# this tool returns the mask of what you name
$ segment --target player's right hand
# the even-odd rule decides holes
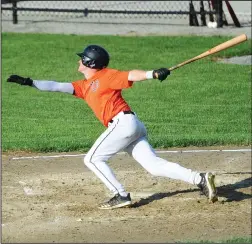
[[[10,75],[10,76],[7,80],[7,82],[11,82],[16,83],[21,85],[25,85],[32,86],[33,82],[33,80],[29,78],[25,78],[21,76],[17,75]]]
[[[158,80],[162,81],[166,79],[169,74],[170,76],[170,72],[169,69],[165,68],[161,68],[153,71],[153,75],[154,79],[158,79]]]

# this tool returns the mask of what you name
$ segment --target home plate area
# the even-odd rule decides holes
[[[13,161],[13,155],[6,154],[2,155],[2,242],[17,242],[26,243],[31,242],[54,243],[65,242],[69,243],[98,242],[142,242],[146,243],[161,242],[210,240],[215,241],[229,239],[230,237],[249,236],[251,231],[251,149],[229,151],[217,150],[194,150],[180,153],[160,152],[160,157],[176,162],[188,168],[204,172],[210,171],[215,172],[219,201],[213,204],[208,203],[206,197],[200,195],[197,187],[180,181],[152,176],[128,155],[119,154],[112,158],[109,163],[117,177],[124,185],[127,191],[131,193],[133,203],[131,207],[109,210],[101,210],[97,208],[99,203],[111,197],[104,186],[83,163],[83,155],[72,157],[17,158]]]

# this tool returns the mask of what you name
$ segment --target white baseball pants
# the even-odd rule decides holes
[[[106,130],[96,141],[85,157],[84,160],[85,165],[102,181],[113,194],[118,193],[125,197],[127,194],[123,186],[116,178],[110,167],[107,164],[108,159],[120,151],[125,151],[128,153],[150,173],[155,176],[161,176],[184,181],[193,184],[198,184],[201,178],[199,173],[183,167],[176,163],[167,161],[157,156],[147,139],[147,133],[144,124],[138,119],[136,115],[120,113],[113,118],[113,123],[110,123]]]

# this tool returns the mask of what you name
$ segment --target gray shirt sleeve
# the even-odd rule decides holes
[[[73,83],[66,83],[53,81],[45,80],[33,80],[33,87],[34,87],[42,91],[62,92],[72,94],[74,94],[74,88],[72,84]]]

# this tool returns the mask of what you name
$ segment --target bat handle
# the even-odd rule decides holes
[[[156,79],[158,79],[158,73],[154,73]],[[169,71],[173,70],[175,66],[171,68],[168,68]],[[177,66],[176,65],[176,67],[177,67]]]

